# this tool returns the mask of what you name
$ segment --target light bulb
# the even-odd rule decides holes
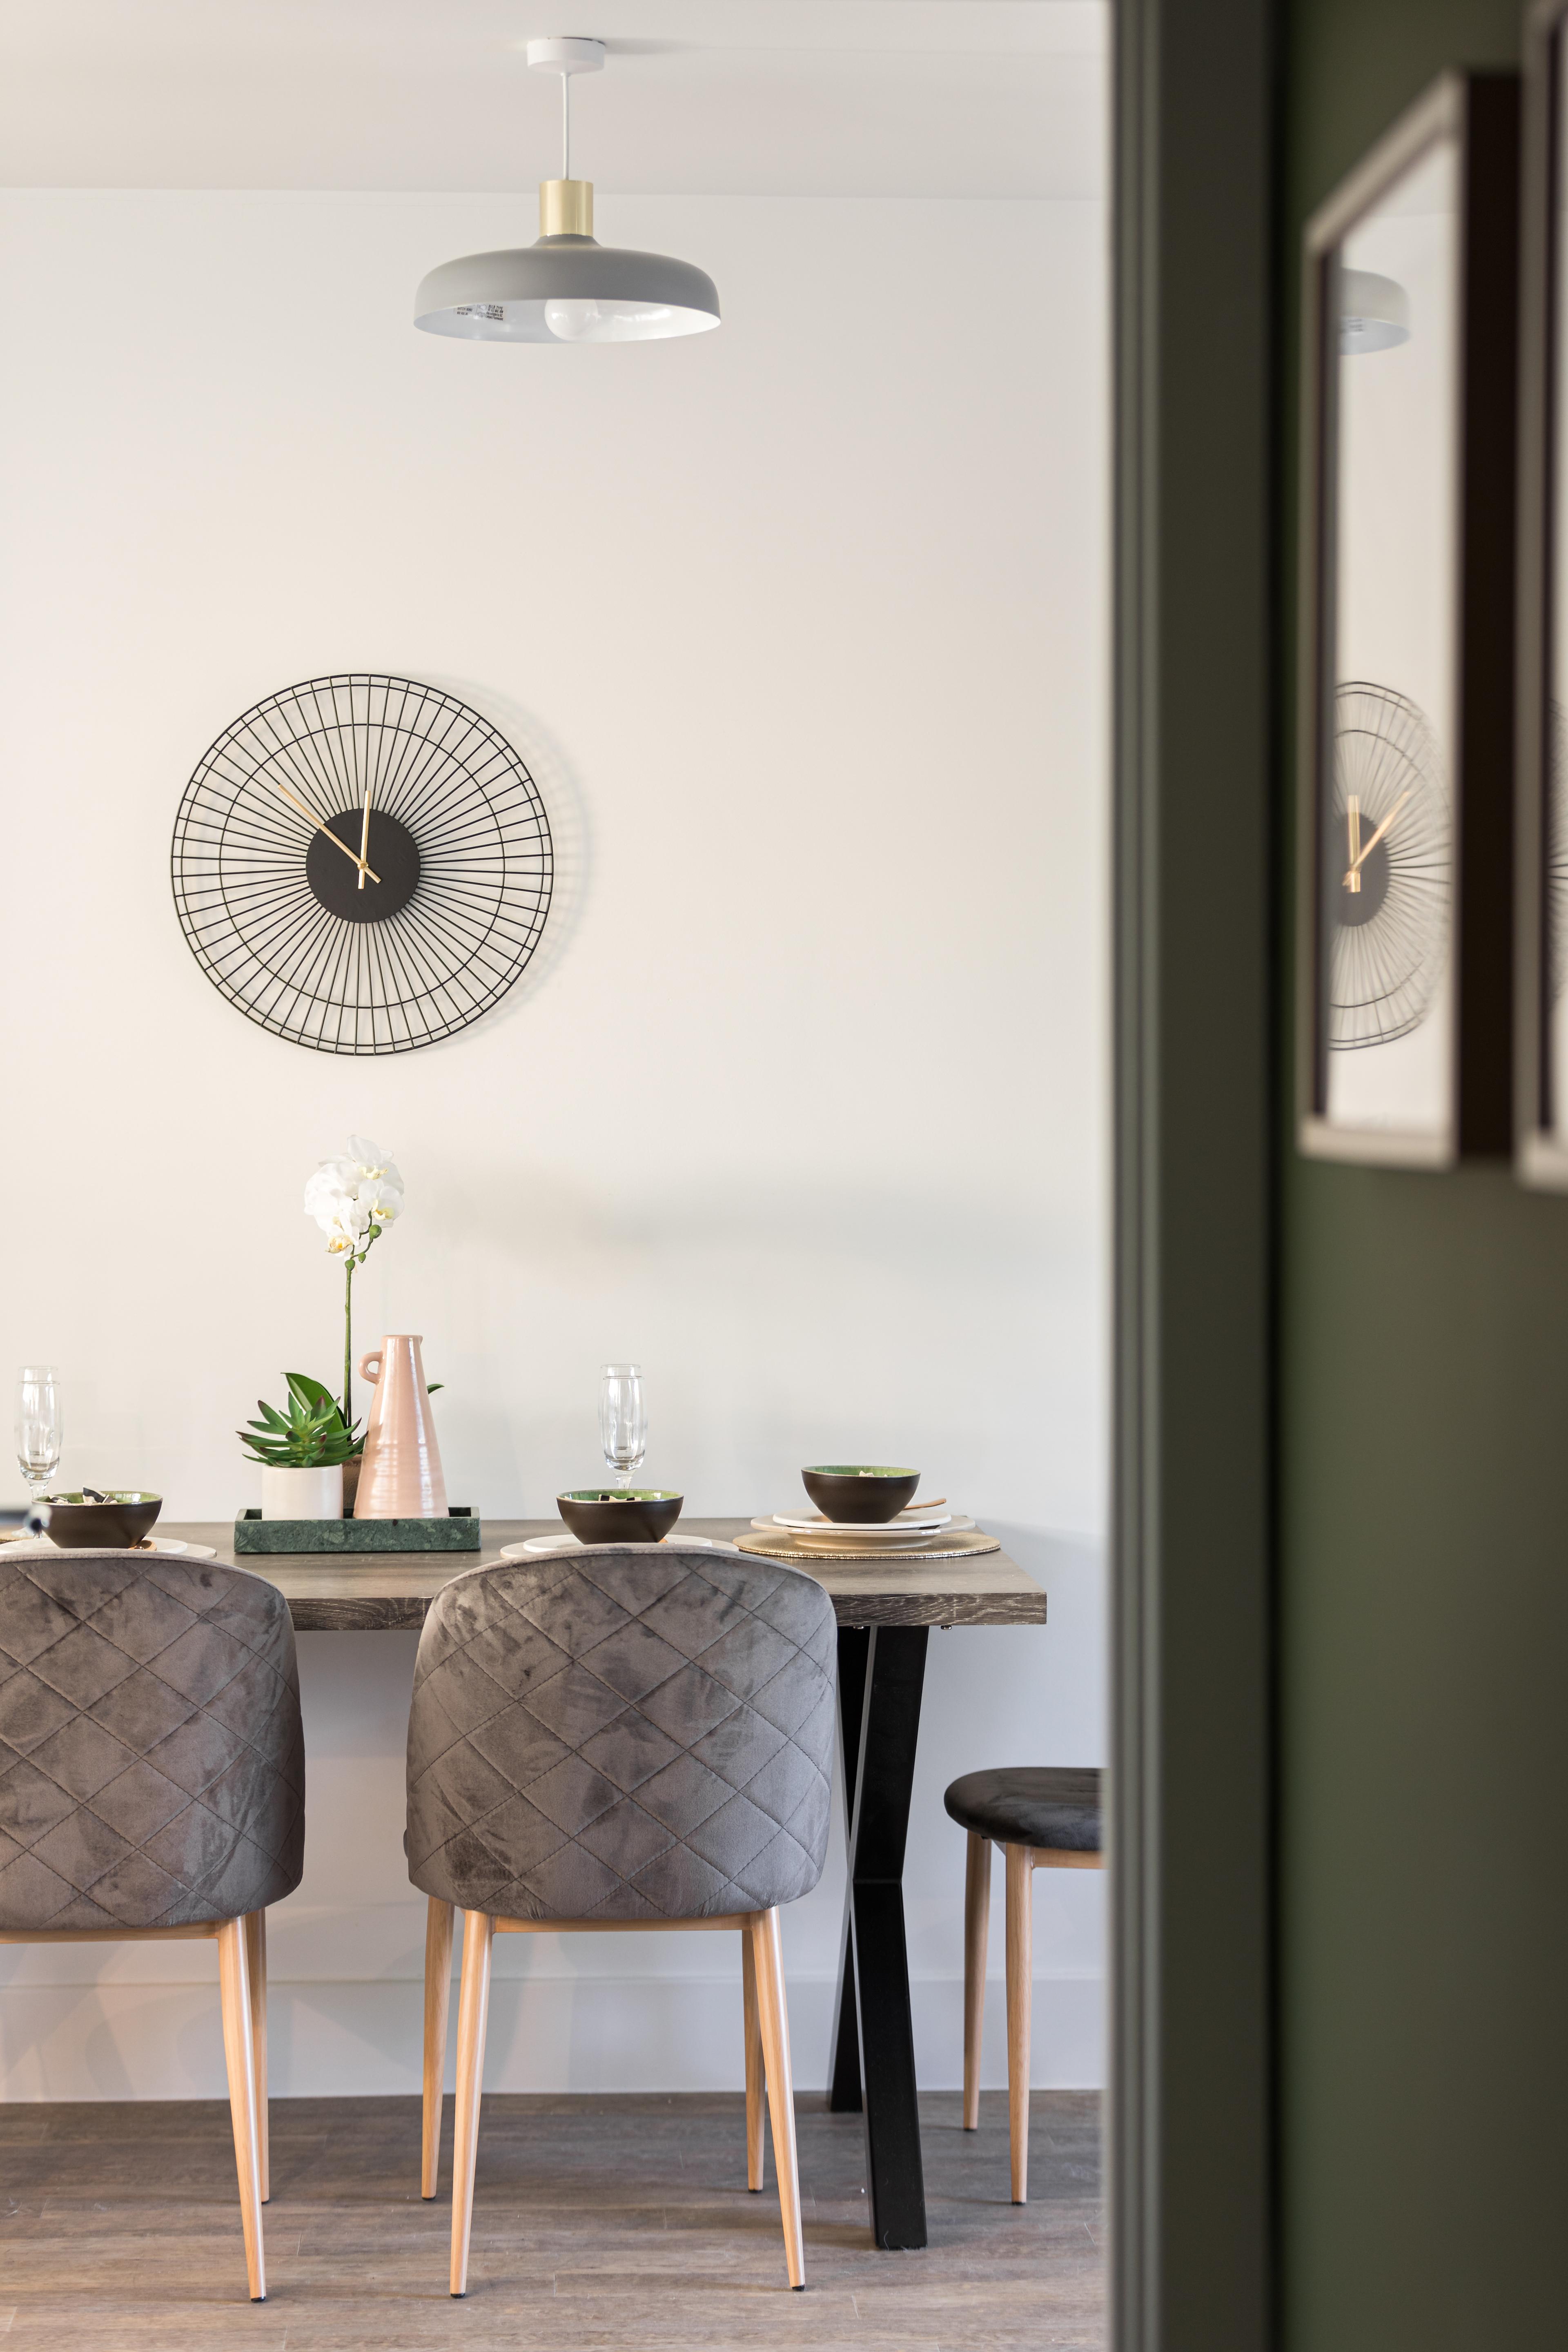
[[[562,340],[578,342],[607,342],[665,338],[682,331],[673,310],[667,305],[648,304],[627,299],[561,297],[549,299],[544,307],[545,322],[552,334]]]

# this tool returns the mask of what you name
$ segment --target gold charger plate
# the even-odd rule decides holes
[[[818,1538],[807,1544],[794,1544],[782,1530],[778,1538],[750,1533],[736,1538],[736,1546],[742,1551],[798,1564],[826,1560],[892,1567],[900,1563],[921,1563],[1000,1551],[1001,1541],[977,1531],[963,1533],[922,1548],[858,1550],[830,1549]]]

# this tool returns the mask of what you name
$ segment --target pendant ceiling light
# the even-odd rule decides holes
[[[1383,275],[1343,268],[1339,272],[1341,289],[1341,349],[1342,352],[1370,352],[1394,347],[1410,340],[1408,298],[1403,286]]]
[[[599,245],[593,236],[593,184],[570,177],[570,88],[574,74],[601,70],[605,61],[605,43],[587,38],[535,38],[527,44],[530,67],[561,76],[563,97],[563,176],[540,184],[541,236],[531,247],[466,256],[440,266],[426,275],[416,292],[415,325],[427,332],[500,342],[614,342],[669,338],[703,331],[720,324],[719,300],[712,282],[701,270],[674,258]]]

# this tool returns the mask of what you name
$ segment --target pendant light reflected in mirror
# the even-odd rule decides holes
[[[1377,273],[1342,267],[1340,273],[1341,295],[1341,352],[1369,352],[1392,348],[1410,339],[1408,299],[1405,289],[1395,281]]]
[[[712,281],[700,268],[666,257],[599,245],[593,236],[593,183],[570,177],[570,87],[573,75],[603,69],[605,46],[597,39],[557,37],[530,39],[527,52],[530,68],[560,75],[563,93],[563,163],[561,178],[540,184],[540,238],[531,247],[466,256],[436,268],[420,282],[414,322],[422,331],[461,339],[503,342],[616,342],[665,339],[704,331],[720,325],[719,299]]]

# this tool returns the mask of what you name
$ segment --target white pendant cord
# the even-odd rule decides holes
[[[562,180],[571,180],[571,79],[575,73],[601,71],[605,60],[605,44],[598,39],[578,37],[536,37],[527,41],[528,64],[532,70],[558,74],[562,82]]]

